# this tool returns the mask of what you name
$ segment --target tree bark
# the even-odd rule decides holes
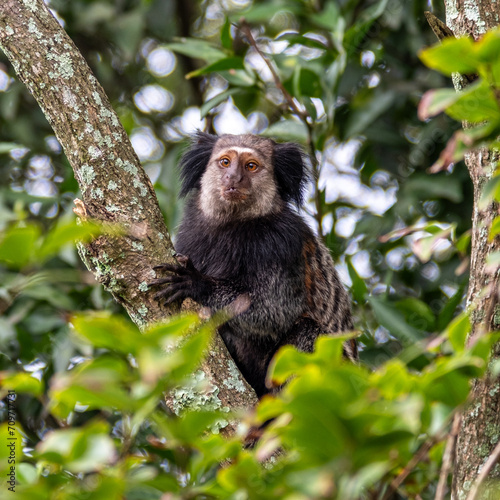
[[[493,330],[497,330],[500,322],[497,317],[499,276],[497,269],[492,269],[487,266],[487,257],[492,252],[500,250],[500,240],[496,238],[490,242],[489,233],[492,221],[498,213],[498,204],[493,204],[482,210],[479,204],[485,185],[494,173],[499,156],[483,148],[467,153],[465,160],[474,188],[474,204],[472,220],[472,230],[470,278],[467,303],[471,308],[472,331],[468,342],[473,342],[478,336]],[[452,499],[465,500],[485,463],[500,439],[500,384],[498,378],[488,375],[484,378],[473,382],[471,397],[471,403],[464,411],[457,441],[452,490]],[[488,30],[497,26],[500,21],[500,4],[489,0],[480,0],[473,2],[466,0],[445,0],[447,25],[457,37],[470,35],[476,39]],[[498,499],[498,482],[495,488],[493,483],[500,478],[500,466],[496,465],[492,470],[487,481],[482,484],[481,499]],[[499,350],[496,346],[493,355],[497,356]],[[460,91],[458,78],[455,84]]]
[[[84,263],[117,301],[125,307],[132,320],[143,330],[148,324],[164,319],[176,310],[163,308],[154,298],[154,293],[146,284],[156,277],[153,267],[163,262],[173,261],[174,250],[151,183],[140,163],[123,128],[106,95],[78,50],[48,9],[42,0],[0,0],[0,47],[6,54],[18,75],[37,101],[53,129],[73,169],[84,200],[78,202],[76,211],[79,216],[122,227],[123,234],[119,236],[103,235],[79,249]],[[242,377],[218,334],[201,369],[210,386],[208,391],[211,407],[234,410],[252,408],[257,400],[255,394]],[[169,400],[175,410],[185,402]],[[193,393],[189,402],[198,407],[197,395]],[[234,423],[225,428],[228,433],[234,431]],[[204,401],[208,398],[206,393],[198,396]]]

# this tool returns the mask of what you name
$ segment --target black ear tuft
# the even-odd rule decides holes
[[[190,190],[199,188],[201,178],[205,170],[211,155],[214,146],[218,139],[217,136],[198,131],[193,137],[189,149],[183,155],[180,162],[180,167],[181,189],[179,194],[180,198],[186,196]]]
[[[278,187],[278,191],[282,199],[287,202],[292,201],[299,207],[303,204],[305,188],[310,176],[306,161],[307,156],[301,148],[301,147],[293,143],[286,143],[278,144],[274,145],[273,160],[275,175]]]

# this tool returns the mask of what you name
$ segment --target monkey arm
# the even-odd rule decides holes
[[[248,288],[242,287],[238,282],[212,278],[198,271],[192,262],[190,258],[178,253],[176,257],[180,265],[163,264],[155,267],[155,270],[162,270],[172,273],[164,278],[160,278],[149,283],[149,285],[163,287],[154,297],[160,300],[165,299],[165,305],[187,298],[191,298],[202,305],[210,307],[215,310],[219,310],[229,305],[242,294],[248,293]]]
[[[278,337],[291,328],[298,317],[305,311],[305,293],[300,271],[293,265],[290,270],[278,266],[255,272],[253,276],[245,276],[244,284],[239,280],[216,279],[199,272],[188,257],[177,255],[180,266],[165,264],[154,268],[170,272],[170,275],[153,281],[150,285],[163,287],[154,297],[161,300],[165,299],[165,304],[169,304],[177,300],[182,300],[188,297],[216,311],[225,308],[241,295],[249,295],[250,307],[244,312],[230,321],[230,325],[242,335],[267,336]]]

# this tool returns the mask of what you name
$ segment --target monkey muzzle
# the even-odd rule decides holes
[[[221,197],[225,200],[231,202],[236,202],[246,200],[248,197],[248,190],[243,188],[239,188],[232,186],[222,187],[221,193]]]

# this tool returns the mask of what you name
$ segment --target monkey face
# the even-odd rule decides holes
[[[277,143],[270,139],[254,135],[224,135],[219,137],[201,132],[194,136],[190,149],[185,152],[180,162],[181,178],[180,198],[186,196],[193,190],[196,194],[196,205],[210,222],[221,223],[261,217],[275,213],[279,213],[284,205],[292,203],[298,207],[302,206],[305,187],[308,177],[308,169],[306,165],[306,156],[300,147],[293,143]]]
[[[266,215],[281,207],[281,200],[278,195],[272,160],[273,142],[268,139],[250,135],[235,136],[225,135],[216,141],[211,156],[201,180],[200,201],[200,207],[205,215],[218,220],[232,218],[248,219]]]

